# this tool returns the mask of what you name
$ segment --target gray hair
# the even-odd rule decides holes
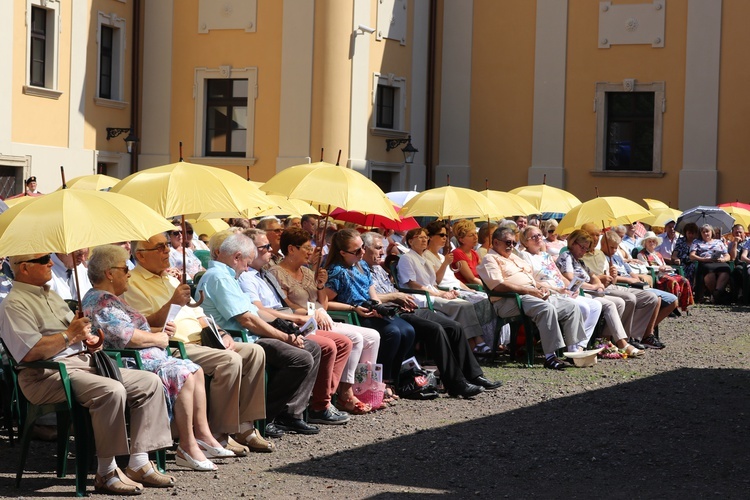
[[[711,225],[707,223],[701,226],[701,231],[705,229],[710,229],[712,233],[715,231],[715,228]]]
[[[375,243],[379,241],[383,241],[384,237],[381,234],[372,231],[361,234],[361,238],[364,246],[369,248],[373,247]]]
[[[19,269],[20,264],[27,261],[34,259],[39,254],[23,254],[21,255],[9,256],[8,259],[10,265],[13,272],[14,276],[18,275]],[[41,256],[46,255],[45,253]]]
[[[608,242],[616,246],[619,245],[622,240],[622,239],[619,235],[615,230],[611,230],[606,232],[604,236]],[[619,226],[617,227],[621,227],[623,226]]]
[[[106,272],[123,261],[127,261],[128,257],[128,252],[123,248],[118,245],[103,245],[94,248],[88,260],[88,277],[92,284],[97,284],[106,280]]]
[[[515,236],[516,231],[509,227],[502,227],[502,226],[495,230],[492,236],[492,240],[504,241],[506,235]]]
[[[244,229],[241,233],[248,237],[253,241],[254,244],[256,241],[257,237],[264,235],[266,235],[266,231],[262,229],[260,229],[256,227],[257,228],[252,228]]]
[[[216,232],[211,237],[208,244],[211,257],[214,260],[216,260],[219,251],[222,244],[226,238],[233,234],[241,232],[243,228],[235,227],[230,227],[228,229]]]
[[[232,234],[226,237],[218,248],[219,254],[232,255],[239,253],[245,258],[254,257],[257,251],[254,243],[250,237],[240,233]]]
[[[256,227],[263,230],[267,230],[271,223],[274,222],[281,224],[279,219],[277,217],[273,216],[268,216],[261,218],[258,222]]]

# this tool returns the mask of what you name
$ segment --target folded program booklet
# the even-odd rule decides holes
[[[315,318],[311,316],[306,322],[306,323],[299,328],[300,335],[305,336],[315,334],[315,332],[318,328],[317,322],[316,322]]]

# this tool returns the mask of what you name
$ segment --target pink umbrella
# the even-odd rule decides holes
[[[328,215],[335,220],[339,220],[353,223],[368,227],[373,227],[393,230],[396,231],[407,231],[411,229],[419,227],[419,223],[412,217],[403,218],[398,221],[376,214],[364,214],[360,212],[342,210],[344,209],[337,208]],[[400,207],[394,205],[394,210],[399,211]]]

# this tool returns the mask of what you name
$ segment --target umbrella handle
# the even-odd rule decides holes
[[[204,292],[205,291],[202,290],[198,291],[199,297],[199,300],[194,303],[187,303],[188,307],[194,308],[198,307],[203,303],[204,299]]]

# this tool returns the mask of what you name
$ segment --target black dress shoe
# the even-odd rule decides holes
[[[287,417],[277,417],[274,422],[275,426],[283,431],[309,435],[319,434],[320,430],[317,426],[308,424],[304,420],[285,416]]]
[[[483,387],[473,384],[464,380],[453,385],[448,391],[449,395],[452,397],[457,397],[470,398],[475,396],[485,391]]]
[[[471,381],[472,384],[482,387],[487,390],[494,390],[502,386],[502,381],[491,381],[483,376],[479,376],[472,380]]]
[[[272,438],[278,438],[282,437],[285,433],[284,431],[276,426],[274,422],[271,422],[266,425],[265,430],[265,436]]]

